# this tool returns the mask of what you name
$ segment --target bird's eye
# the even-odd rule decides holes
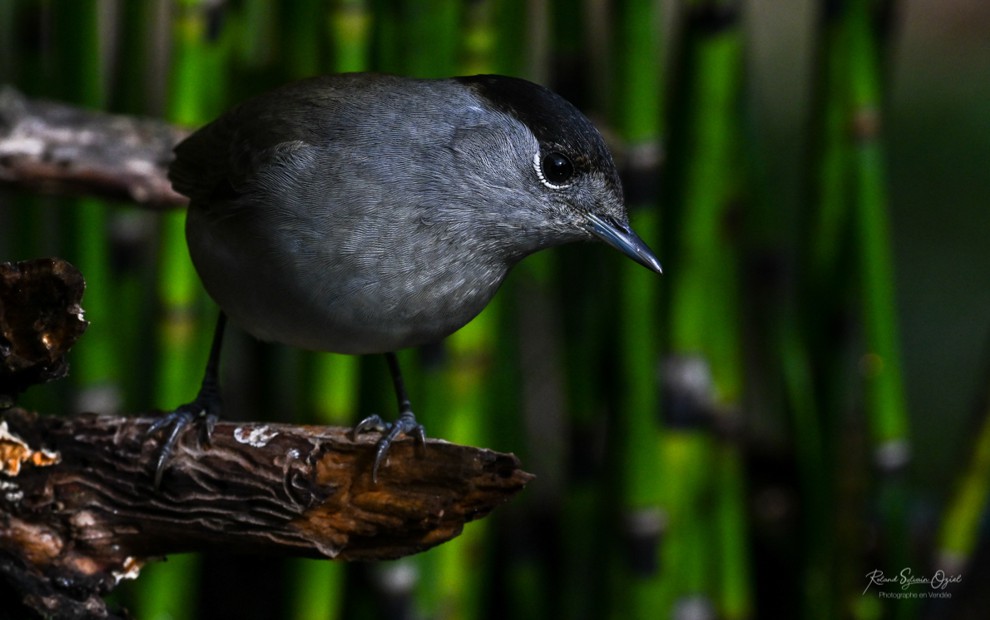
[[[575,173],[574,165],[568,157],[560,152],[555,151],[543,156],[540,167],[543,180],[552,187],[559,187],[564,185],[571,180]]]

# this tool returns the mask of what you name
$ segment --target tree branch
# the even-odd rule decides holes
[[[172,207],[186,204],[186,199],[172,189],[167,177],[167,167],[172,158],[171,149],[189,132],[160,120],[102,113],[53,102],[28,99],[10,86],[0,86],[0,182],[39,192],[63,194],[87,194],[134,202],[153,207]]]
[[[352,560],[389,559],[418,552],[458,536],[466,522],[482,517],[522,489],[532,476],[520,470],[515,456],[432,440],[419,449],[410,438],[394,443],[376,484],[371,480],[375,437],[351,441],[347,429],[282,424],[219,422],[208,446],[200,445],[193,427],[182,436],[159,489],[153,487],[154,464],[161,440],[146,433],[153,417],[132,418],[89,414],[69,418],[45,417],[16,408],[3,412],[0,433],[0,552],[15,558],[43,583],[59,585],[62,593],[107,593],[123,578],[134,578],[148,559],[175,553],[214,550]]]
[[[174,553],[218,549],[243,552],[355,560],[394,558],[424,550],[459,535],[464,523],[484,516],[521,489],[532,476],[520,470],[515,456],[433,440],[418,449],[410,438],[395,442],[377,483],[371,481],[375,436],[351,440],[348,429],[284,424],[219,422],[208,446],[199,445],[195,429],[188,429],[168,467],[159,490],[153,488],[154,461],[161,442],[146,432],[155,417],[123,417],[88,414],[68,418],[40,416],[17,408],[4,412],[0,426],[0,471],[6,475],[0,509],[10,520],[0,528],[0,542],[10,550],[11,543],[38,566],[86,574],[120,572],[146,558]]]

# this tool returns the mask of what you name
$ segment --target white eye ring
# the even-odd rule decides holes
[[[538,150],[534,155],[533,162],[534,168],[539,179],[545,186],[551,189],[558,190],[566,188],[572,185],[572,183],[556,184],[550,182],[545,175],[542,168],[542,162],[541,154]]]

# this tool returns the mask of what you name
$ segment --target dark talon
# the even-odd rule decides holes
[[[171,429],[162,445],[155,465],[154,486],[156,490],[160,488],[162,478],[167,465],[174,452],[175,446],[181,433],[190,424],[199,422],[200,430],[200,443],[207,446],[210,444],[211,434],[219,415],[211,411],[215,405],[200,406],[195,402],[180,407],[174,411],[164,414],[148,428],[147,434],[152,435],[171,424]]]
[[[391,425],[387,423],[377,414],[373,414],[361,420],[351,431],[351,439],[356,440],[359,434],[371,431],[385,432],[389,429]]]
[[[385,353],[399,405],[399,418],[393,423],[384,422],[380,416],[376,415],[369,416],[360,421],[353,429],[351,435],[352,439],[356,439],[358,434],[373,430],[384,433],[376,445],[375,457],[372,473],[372,481],[377,484],[377,475],[379,468],[394,440],[400,435],[415,435],[418,445],[424,448],[426,439],[424,427],[417,422],[404,386],[404,383],[395,353]]]
[[[386,423],[377,415],[371,415],[359,422],[352,431],[352,439],[356,439],[358,434],[370,431],[378,431],[384,433],[376,444],[375,455],[372,472],[372,481],[377,483],[377,474],[381,464],[385,459],[392,444],[399,435],[415,436],[418,446],[425,446],[425,428],[417,422],[412,411],[403,411],[395,423]]]
[[[210,353],[201,387],[195,399],[190,403],[178,407],[175,411],[164,414],[149,426],[146,435],[152,435],[171,424],[171,430],[162,445],[155,464],[154,489],[159,489],[166,466],[172,455],[181,432],[191,423],[199,423],[199,440],[201,444],[209,447],[213,430],[222,408],[222,401],[219,388],[218,377],[219,359],[226,319],[225,313],[221,312],[218,317]]]

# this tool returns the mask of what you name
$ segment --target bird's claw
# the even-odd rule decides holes
[[[374,464],[372,470],[372,481],[377,483],[377,475],[380,465],[384,461],[393,442],[399,435],[414,436],[419,446],[425,446],[426,438],[424,427],[418,423],[412,411],[403,411],[395,422],[385,422],[378,414],[369,416],[360,421],[352,430],[352,439],[356,439],[357,435],[371,431],[381,432],[382,436],[376,444]]]
[[[161,445],[158,457],[155,464],[154,488],[159,490],[164,472],[170,459],[173,455],[174,449],[180,435],[187,426],[194,423],[198,423],[199,429],[199,440],[201,444],[209,447],[213,430],[219,416],[210,406],[203,406],[195,402],[181,406],[175,410],[162,415],[148,427],[147,435],[153,435],[165,428],[171,427],[166,438]]]

